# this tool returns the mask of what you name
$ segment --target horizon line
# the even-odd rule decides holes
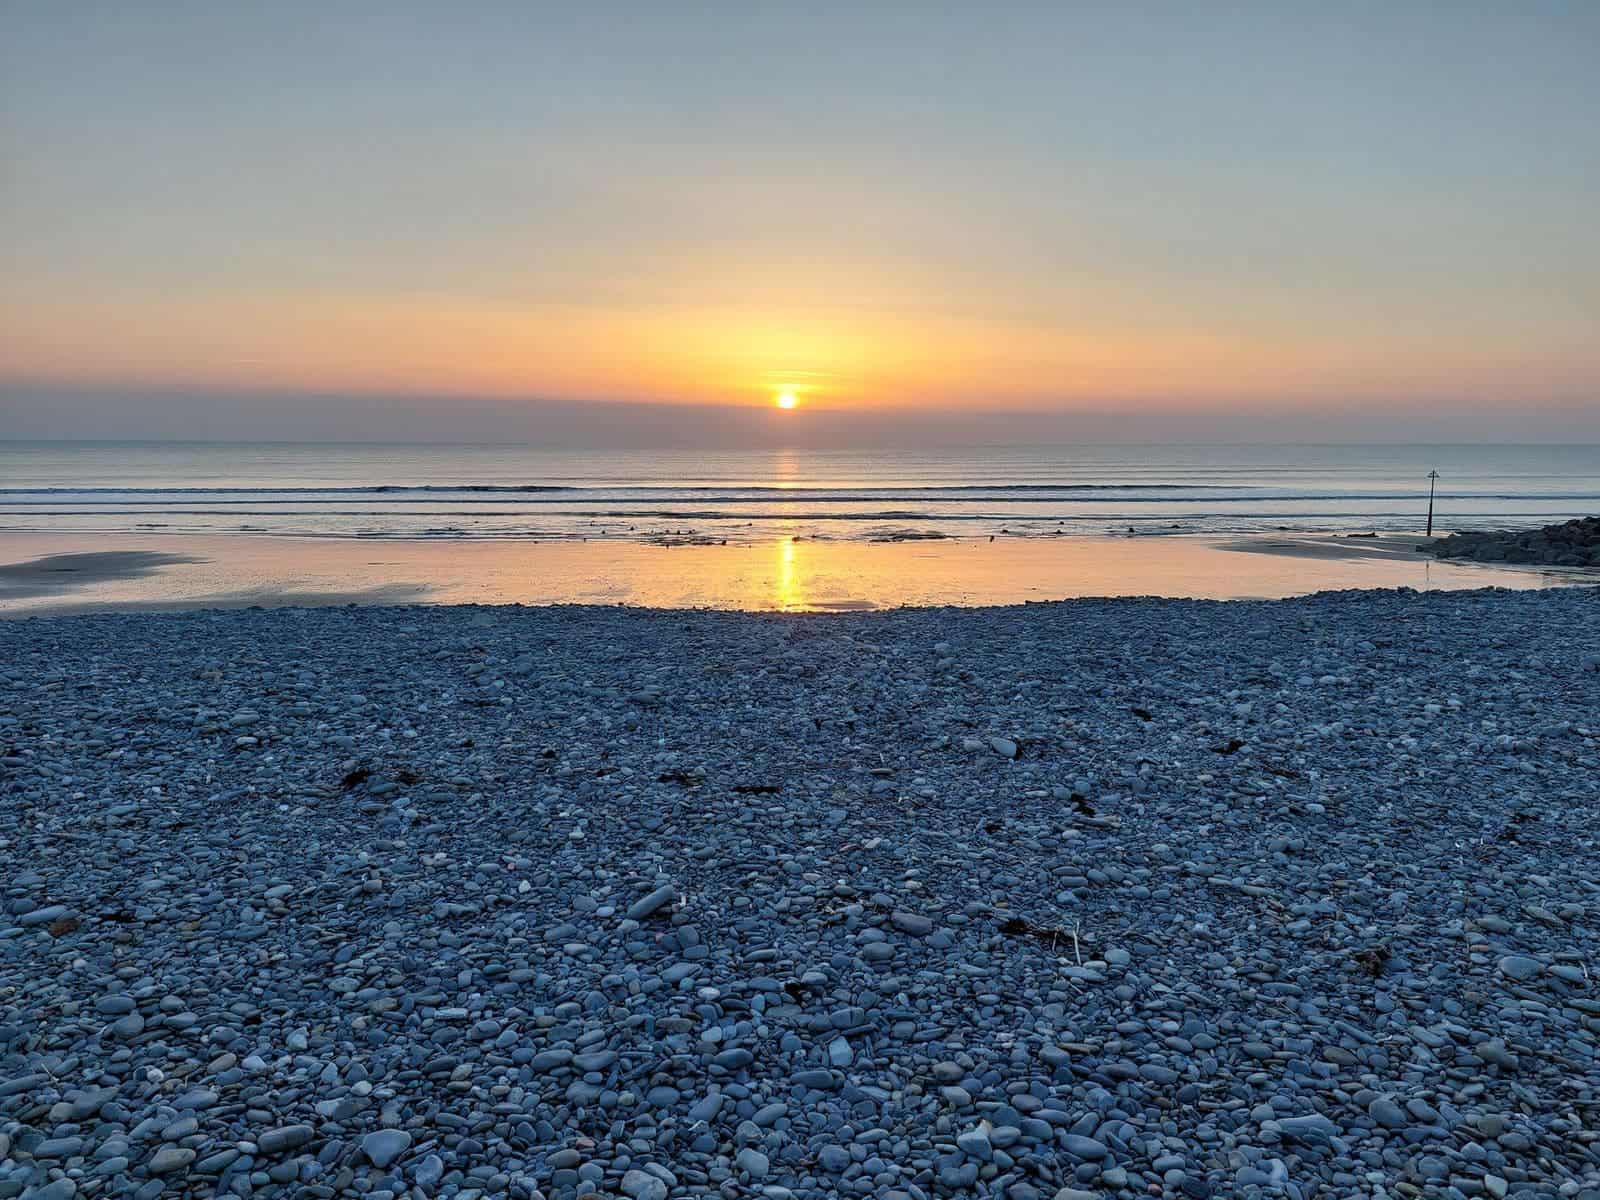
[[[445,448],[515,448],[559,452],[579,450],[629,450],[641,453],[698,453],[695,447],[655,447],[591,445],[552,445],[514,439],[475,440],[336,438],[117,438],[93,437],[17,438],[0,436],[0,445],[23,446],[76,445],[311,446],[423,446]],[[1231,439],[1213,441],[1177,440],[1122,441],[1091,439],[1056,442],[1018,441],[974,442],[968,448],[975,450],[1092,446],[1106,448],[1131,448],[1178,446],[1201,448],[1248,446],[1271,448],[1277,447],[1332,448],[1383,446],[1402,448],[1524,447],[1565,446],[1575,448],[1600,447],[1600,442],[1577,442],[1562,438],[1509,442],[1499,438],[1463,441],[1429,441],[1377,438],[1364,441],[1283,440],[1243,441]],[[849,448],[796,445],[747,447],[730,451],[740,453],[849,453]],[[916,450],[950,450],[948,446],[921,446]],[[861,452],[883,452],[883,446],[863,447]]]

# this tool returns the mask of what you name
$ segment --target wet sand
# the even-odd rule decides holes
[[[587,603],[782,611],[849,611],[915,605],[989,605],[1083,596],[1151,595],[1220,599],[1281,597],[1346,588],[1533,588],[1599,580],[1593,573],[1438,562],[1415,551],[1415,539],[1284,535],[1223,538],[1193,536],[970,540],[884,544],[787,540],[747,546],[665,546],[562,542],[303,539],[217,535],[161,539],[134,535],[0,535],[0,616],[104,610],[310,606],[352,603]]]
[[[1330,534],[1283,533],[1279,534],[1258,534],[1217,540],[1218,548],[1231,551],[1322,559],[1378,559],[1414,561],[1424,556],[1420,551],[1431,539],[1421,535],[1399,534]]]
[[[144,578],[167,566],[201,563],[205,560],[193,556],[146,550],[103,550],[74,553],[50,554],[22,561],[0,564],[0,600],[32,596],[55,596],[74,589],[104,583]]]

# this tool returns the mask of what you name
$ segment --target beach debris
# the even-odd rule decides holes
[[[1037,924],[1021,916],[1012,916],[1001,922],[998,927],[1000,932],[1009,937],[1028,938],[1053,944],[1071,944],[1075,934],[1069,930]]]
[[[1382,974],[1393,954],[1387,944],[1380,943],[1356,951],[1351,955],[1358,966],[1370,976],[1376,977]]]

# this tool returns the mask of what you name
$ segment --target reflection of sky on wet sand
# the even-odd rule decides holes
[[[758,545],[700,546],[582,543],[367,541],[226,536],[38,535],[0,535],[0,564],[24,564],[48,555],[107,552],[181,555],[149,570],[100,577],[0,596],[0,613],[17,614],[89,607],[235,606],[252,603],[586,603],[792,611],[833,611],[929,604],[1007,604],[1078,596],[1157,595],[1215,598],[1274,597],[1353,587],[1535,587],[1572,581],[1575,576],[1440,562],[1403,548],[1361,553],[1330,543],[1326,553],[1285,552],[1286,539],[1263,537],[1260,553],[1239,553],[1242,540],[1193,537],[1017,539],[866,544],[785,539]]]
[[[795,585],[795,542],[790,538],[779,543],[779,581],[775,607],[787,611],[804,606],[797,603],[799,595]]]

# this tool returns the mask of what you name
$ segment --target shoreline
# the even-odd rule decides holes
[[[1243,603],[1131,598],[989,608],[906,609],[792,621],[760,613],[570,607],[266,609],[0,622],[0,856],[9,880],[0,925],[0,1184],[13,1192],[66,1176],[100,1184],[84,1192],[288,1195],[305,1185],[395,1195],[469,1188],[511,1196],[878,1195],[1285,1197],[1366,1193],[1587,1194],[1600,1170],[1591,1112],[1600,1095],[1600,846],[1592,822],[1600,757],[1600,592],[1361,592]]]
[[[981,607],[1086,596],[1145,595],[1215,599],[1281,598],[1321,591],[1402,587],[1421,589],[1538,588],[1600,583],[1597,571],[1441,562],[1415,551],[1420,538],[1397,534],[1376,538],[1278,533],[1247,535],[1110,536],[849,543],[797,539],[750,545],[665,547],[638,543],[365,541],[225,535],[183,536],[0,534],[0,618],[79,612],[360,604],[619,604],[636,607],[760,611],[857,611],[936,606]]]

